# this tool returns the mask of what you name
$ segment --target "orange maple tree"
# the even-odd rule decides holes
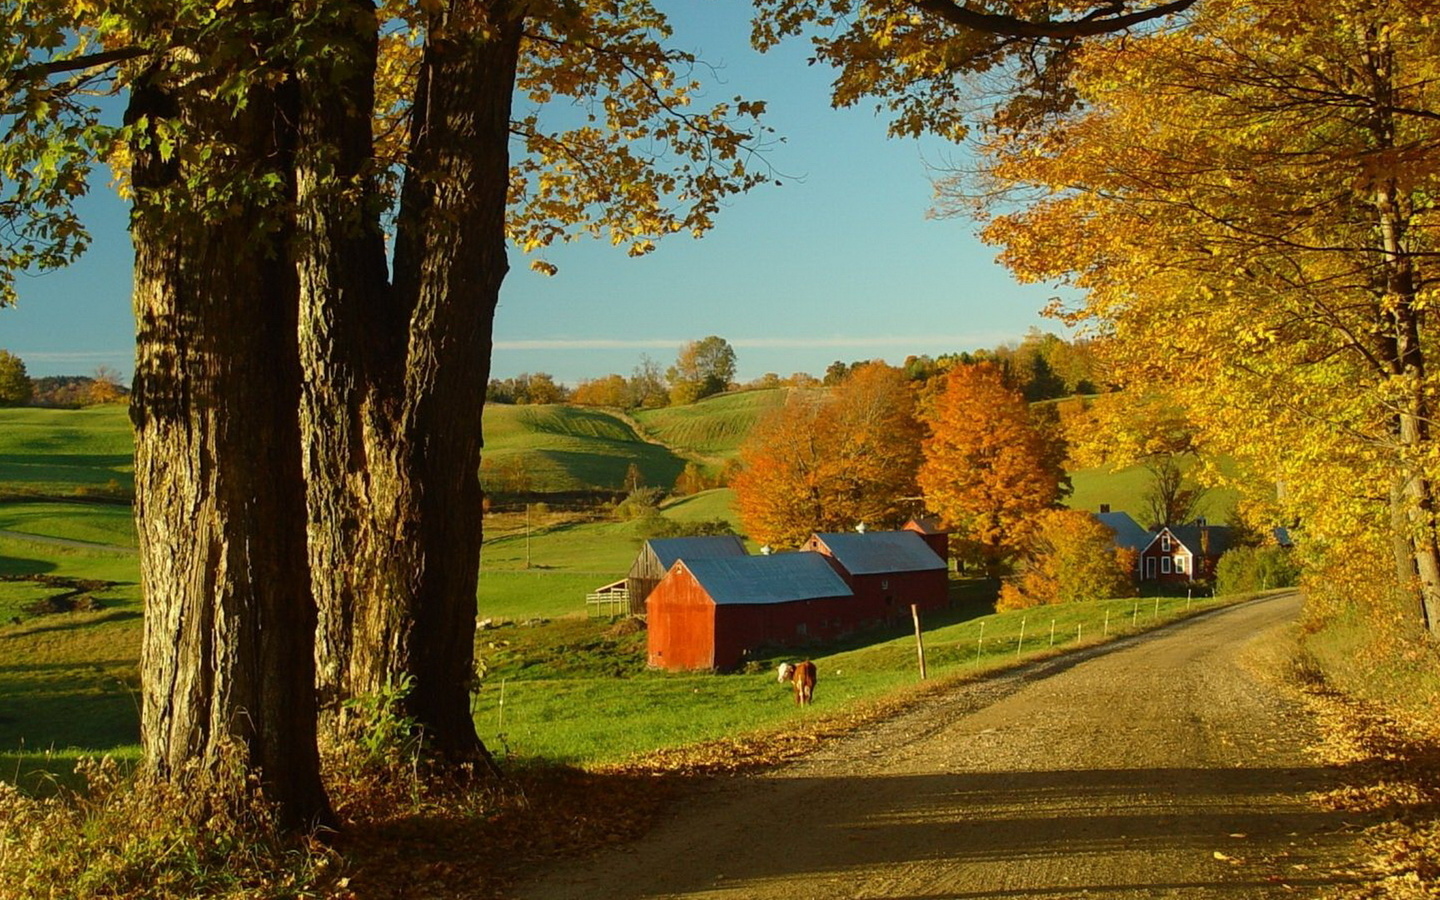
[[[1052,430],[1038,423],[1020,392],[1008,384],[1000,367],[988,362],[953,367],[925,406],[923,416],[932,433],[924,443],[924,460],[917,477],[928,508],[943,519],[981,557],[989,574],[998,575],[1005,559],[1014,554],[1020,545],[1027,520],[1056,503],[1069,488],[1063,471],[1064,445]]]
[[[732,482],[736,506],[747,533],[756,540],[779,547],[799,546],[814,531],[846,530],[860,523],[885,524],[901,519],[918,492],[915,479],[921,459],[922,428],[915,415],[915,397],[902,371],[879,362],[859,366],[845,381],[829,392],[796,391],[783,406],[760,423],[740,450],[741,469]]]

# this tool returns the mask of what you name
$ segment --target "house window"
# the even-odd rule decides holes
[[[1170,536],[1167,534],[1161,536],[1161,551],[1168,553],[1171,549],[1171,541]]]
[[[1174,571],[1180,574],[1184,574],[1187,570],[1185,557],[1176,557],[1174,561]]]
[[[1161,557],[1161,574],[1171,574],[1171,557]]]

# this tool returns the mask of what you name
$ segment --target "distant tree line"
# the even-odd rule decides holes
[[[124,401],[130,392],[121,382],[117,371],[105,366],[98,367],[92,375],[47,376],[30,379],[24,362],[18,355],[0,349],[0,407],[30,406],[64,408],[75,408]]]
[[[801,371],[785,377],[772,371],[746,382],[736,382],[736,353],[727,340],[714,335],[682,345],[673,364],[665,369],[646,355],[628,376],[615,373],[581,381],[573,389],[557,382],[551,374],[540,372],[490,381],[486,402],[506,404],[572,403],[577,405],[629,409],[651,409],[691,403],[722,392],[838,386],[859,369],[875,360],[833,361],[820,378]],[[1028,402],[1093,394],[1114,388],[1103,376],[1092,340],[1082,338],[1071,341],[1033,327],[1021,341],[989,348],[935,355],[911,355],[899,367],[909,381],[922,383],[938,378],[955,366],[991,362]]]

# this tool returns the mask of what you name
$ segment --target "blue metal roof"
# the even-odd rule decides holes
[[[918,533],[911,531],[888,531],[884,532],[856,532],[822,533],[814,535],[825,546],[844,569],[853,575],[862,575],[939,570],[947,569],[947,564],[930,547]]]
[[[812,599],[853,596],[849,587],[821,555],[816,553],[794,552],[769,555],[720,558],[685,558],[680,562],[695,578],[717,605],[736,604],[773,604]]]
[[[1152,542],[1156,535],[1140,526],[1127,512],[1110,512],[1108,513],[1095,513],[1095,518],[1115,532],[1114,542],[1116,546],[1142,551]]]
[[[648,540],[647,544],[656,556],[662,569],[667,570],[679,559],[687,560],[701,558],[740,557],[748,555],[742,540],[736,535],[720,535],[716,536],[698,536]]]

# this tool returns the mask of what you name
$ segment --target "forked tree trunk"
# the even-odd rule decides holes
[[[324,609],[319,647],[322,693],[330,704],[374,692],[397,674],[414,677],[404,711],[416,717],[436,751],[455,758],[488,758],[469,712],[482,519],[479,474],[482,408],[489,369],[493,315],[508,264],[505,247],[505,213],[509,182],[509,126],[522,23],[508,2],[456,2],[433,28],[424,55],[410,133],[409,169],[398,218],[393,286],[379,295],[364,288],[308,290],[302,332],[309,330],[307,416],[309,437],[306,460],[311,472],[311,553],[325,585],[316,589]],[[353,265],[342,254],[321,268],[331,272]]]
[[[159,777],[198,783],[225,771],[226,754],[240,752],[243,771],[256,775],[287,826],[302,827],[331,817],[319,776],[313,697],[313,634],[315,616],[305,551],[304,496],[299,450],[295,274],[282,249],[286,230],[272,218],[284,205],[265,195],[261,175],[284,172],[290,149],[284,123],[294,119],[291,98],[271,89],[253,89],[243,111],[208,100],[198,79],[155,69],[133,87],[128,119],[148,118],[151,134],[163,120],[184,125],[188,140],[219,139],[234,149],[233,173],[244,185],[231,203],[201,211],[206,198],[189,193],[174,158],[162,159],[154,143],[134,146],[135,312],[138,324],[136,374],[131,410],[136,434],[136,507],[145,608],[142,660],[142,736],[148,768]]]

